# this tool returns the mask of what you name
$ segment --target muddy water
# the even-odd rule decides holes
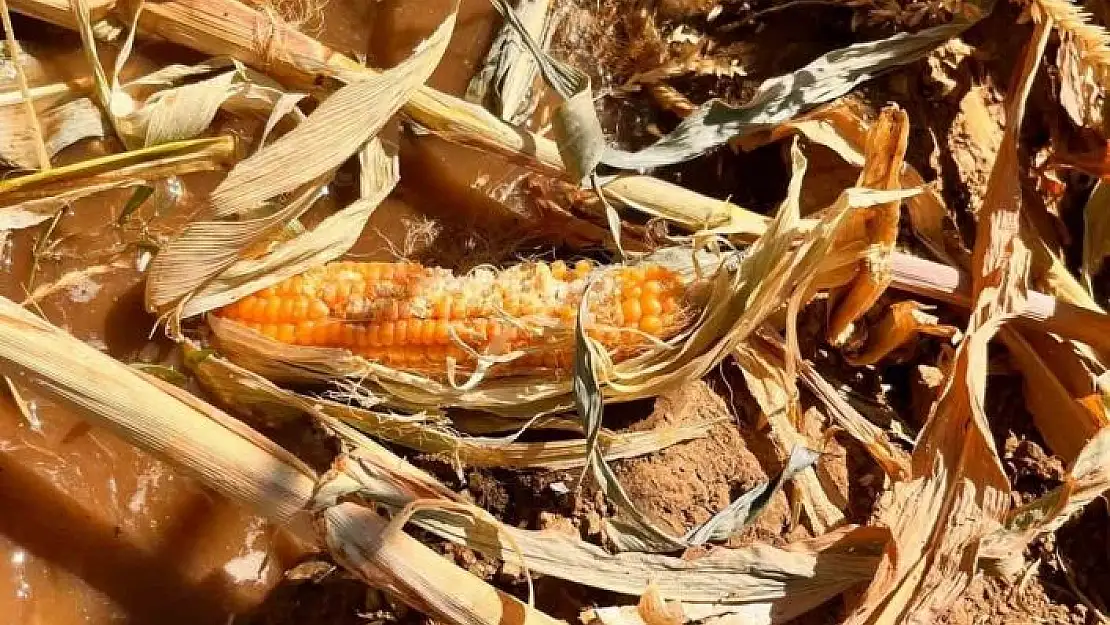
[[[267,522],[209,492],[171,468],[104,431],[88,427],[77,415],[34,394],[32,381],[18,377],[12,380],[23,402],[20,409],[4,387],[0,387],[0,619],[0,623],[57,625],[115,623],[224,623],[255,608],[279,580],[294,556]],[[37,288],[63,280],[64,286],[42,296],[34,305],[46,318],[98,349],[128,363],[176,364],[174,346],[150,332],[153,321],[142,309],[142,284],[153,246],[203,205],[203,198],[221,176],[198,174],[159,182],[153,196],[134,217],[117,223],[130,192],[112,192],[76,202],[45,237],[48,225],[25,230],[0,240],[0,295],[20,301]],[[487,189],[511,180],[514,174],[495,159],[481,158],[472,151],[392,132],[402,160],[402,187],[378,209],[355,252],[380,259],[420,251],[410,232],[428,217],[490,232],[502,226],[505,211],[487,198]],[[446,0],[424,2],[332,0],[324,15],[322,40],[377,67],[389,67],[401,59],[440,21],[450,3]],[[460,95],[493,35],[492,12],[486,0],[463,1],[458,26],[446,59],[430,81],[435,87]],[[36,41],[37,28],[18,21],[16,31],[37,45],[29,47],[42,61],[31,74],[32,83],[75,78],[81,58],[77,40],[48,30]],[[331,197],[314,211],[321,214],[342,204],[356,189],[353,173],[342,173]],[[116,149],[110,142],[91,142],[61,154],[55,164],[76,161]],[[166,55],[166,45],[141,46],[132,66],[151,67],[150,54]],[[15,88],[0,75],[0,91]],[[193,60],[193,55],[172,56],[164,60]],[[40,260],[31,261],[37,245]]]

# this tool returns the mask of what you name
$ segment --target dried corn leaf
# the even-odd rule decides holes
[[[955,327],[940,324],[938,318],[925,311],[926,307],[915,301],[898,301],[889,306],[878,324],[868,329],[868,341],[860,353],[847,355],[848,362],[855,366],[865,366],[875,364],[896,350],[910,343],[922,335],[932,336],[951,339],[960,333]]]
[[[819,453],[804,447],[795,447],[789,455],[786,464],[781,472],[768,482],[754,487],[736,499],[704,523],[690,530],[683,538],[685,543],[692,546],[701,545],[710,541],[725,541],[741,529],[751,523],[785,482],[813,466],[819,458]]]
[[[440,61],[454,28],[457,12],[453,9],[435,31],[415,49],[413,55],[387,72],[374,76],[353,72],[340,76],[351,82],[327,98],[305,121],[280,139],[239,164],[211,195],[215,217],[228,217],[248,212],[263,202],[281,193],[291,191],[339,166],[381,129],[390,118],[427,79]]]
[[[691,232],[706,231],[729,237],[737,241],[750,243],[764,233],[769,222],[765,216],[742,208],[729,202],[692,194],[687,190],[665,181],[648,176],[636,175],[621,175],[605,182],[602,189],[607,196],[626,207],[632,208],[653,218],[663,219]]]
[[[322,516],[323,531],[330,550],[338,561],[368,584],[387,589],[406,603],[444,622],[472,625],[562,625],[559,621],[499,590],[446,560],[439,554],[403,533],[399,528],[370,510],[354,504],[345,503],[327,509]]]
[[[1013,328],[1004,328],[1001,336],[1011,357],[1021,370],[1024,384],[1024,397],[1035,424],[1052,452],[1069,462],[1076,457],[1096,433],[1110,423],[1103,400],[1093,375],[1083,366],[1071,344],[1038,332],[1021,332]]]
[[[827,331],[830,343],[836,346],[843,345],[853,331],[855,321],[865,314],[878,300],[892,280],[887,266],[897,238],[900,209],[899,202],[875,206],[852,214],[838,235],[842,242],[865,241],[870,247],[866,256],[860,264],[859,273],[845,289],[832,310]],[[908,116],[899,107],[893,106],[884,109],[869,131],[865,149],[865,159],[857,186],[881,189],[899,189],[902,168],[908,142],[909,125]]]
[[[172,65],[130,82],[122,87],[123,92],[139,103],[134,110],[118,120],[119,125],[144,145],[152,145],[199,136],[207,130],[220,108],[237,113],[270,113],[267,130],[288,114],[295,113],[299,119],[304,115],[291,106],[305,98],[304,94],[287,92],[269,78],[245,67],[233,59],[217,58],[194,66]],[[194,77],[201,77],[216,74],[193,83],[177,84]],[[159,87],[158,91],[140,100],[150,87]]]
[[[1018,570],[1023,563],[1023,555],[1026,545],[1038,536],[1056,531],[1076,513],[1092,501],[1110,491],[1110,428],[1104,427],[1095,434],[1075,457],[1063,484],[1038,499],[1011,511],[1008,516],[1004,527],[984,539],[981,552],[981,566],[995,572],[1009,574]]]
[[[1110,184],[1099,181],[1090,195],[1084,208],[1084,230],[1081,274],[1085,285],[1089,293],[1094,293],[1093,278],[1102,268],[1105,258],[1110,255]]]
[[[909,458],[901,449],[894,445],[885,432],[873,424],[851,406],[820,374],[807,360],[799,360],[797,364],[798,374],[804,385],[817,397],[837,426],[863,446],[875,462],[894,480],[905,480],[910,474]],[[761,332],[757,340],[752,340],[752,346],[768,362],[780,367],[785,354],[786,347],[776,332]]]
[[[782,361],[769,353],[761,339],[754,339],[738,346],[734,353],[734,360],[744,376],[748,389],[759,404],[770,427],[770,437],[780,458],[787,458],[790,449],[801,447],[820,448],[819,441],[815,441],[798,431],[795,425],[798,408],[794,380],[787,377]],[[793,476],[794,492],[798,497],[810,527],[816,535],[820,535],[845,522],[844,512],[830,500],[815,470],[807,469]]]
[[[741,141],[739,145],[750,148],[795,133],[832,150],[848,164],[861,168],[864,163],[864,150],[868,129],[862,117],[848,103],[838,102],[776,127],[765,136],[756,135]],[[922,192],[906,201],[910,224],[916,236],[937,257],[959,267],[967,265],[967,253],[954,234],[948,234],[955,228],[938,192],[932,185],[927,185],[919,173],[910,164],[904,164],[900,180],[902,188],[921,188]]]
[[[0,217],[0,229],[16,229],[35,225],[47,220],[63,207],[74,200],[107,190],[138,185],[151,180],[194,172],[222,169],[234,156],[235,147],[233,138],[225,136],[179,142],[101,157],[25,176],[0,181]]]
[[[352,72],[345,76],[352,82],[326,99],[307,120],[282,137],[236,165],[211,196],[212,216],[219,219],[250,213],[274,196],[307,186],[296,199],[284,208],[262,218],[237,222],[212,221],[192,223],[153,260],[144,298],[148,309],[164,311],[175,306],[238,261],[248,247],[262,240],[277,228],[301,214],[316,197],[316,189],[331,172],[375,135],[416,89],[420,87],[439,63],[453,30],[457,11],[453,10],[432,35],[418,46],[411,57],[385,73],[369,77]]]
[[[306,503],[315,483],[313,474],[302,463],[231,418],[170,385],[152,386],[149,378],[76,339],[6,299],[0,298],[0,362],[5,374],[47,396],[74,407],[93,422],[121,434],[126,440],[141,441],[145,449],[200,478],[204,483],[238,501],[245,502],[285,523],[293,519]],[[168,388],[178,391],[167,396]]]
[[[538,92],[535,88],[538,70],[535,59],[518,40],[512,25],[505,24],[494,39],[481,70],[471,79],[466,92],[466,99],[495,111],[500,118],[512,124],[522,124],[535,108]],[[556,12],[552,10],[550,0],[520,0],[513,11],[532,38],[537,41],[546,53],[559,21]]]
[[[871,576],[889,534],[874,528],[842,528],[816,539],[796,542],[781,549],[760,544],[738,549],[715,549],[704,556],[690,559],[643,553],[611,554],[599,547],[554,530],[527,530],[505,525],[495,528],[466,509],[427,509],[414,514],[412,521],[423,529],[494,558],[513,562],[521,555],[530,571],[628,595],[642,595],[653,583],[668,598],[683,602],[683,610],[689,619],[732,613],[759,615],[758,623],[780,622],[803,613]],[[339,466],[339,474],[320,488],[325,500],[355,491],[371,501],[401,510],[414,500],[424,498],[454,500],[458,496],[419,469],[357,433],[339,426],[338,433],[356,446]]]
[[[797,71],[765,81],[746,104],[735,108],[716,99],[702,105],[672,132],[654,144],[636,152],[629,152],[605,146],[605,138],[593,106],[588,77],[580,71],[544,53],[503,0],[494,0],[495,7],[515,29],[534,56],[546,81],[565,101],[555,120],[556,140],[566,168],[575,179],[585,179],[600,162],[621,169],[638,170],[684,162],[740,136],[785,122],[816,106],[836,99],[877,74],[920,59],[936,46],[966,30],[994,6],[992,1],[985,2],[983,8],[976,7],[974,20],[961,15],[948,24],[913,33],[901,33],[879,41],[860,43],[825,54]]]
[[[896,484],[887,508],[880,513],[880,520],[891,526],[897,555],[882,568],[848,622],[853,623],[894,622],[908,617],[926,623],[939,610],[949,606],[970,581],[980,540],[1000,526],[1008,507],[1010,486],[993,441],[984,407],[987,376],[987,345],[1005,321],[1012,319],[1024,304],[1029,254],[1020,237],[1021,188],[1017,145],[1026,100],[1051,29],[1043,23],[1037,27],[1021,61],[1021,73],[1007,101],[1007,126],[981,209],[973,261],[974,304],[966,335],[958,348],[944,390],[919,437],[914,451],[912,481]]]
[[[612,149],[607,151],[603,162],[612,166],[627,169],[641,169],[687,161],[736,137],[785,122],[813,107],[836,99],[878,74],[924,57],[931,49],[964,31],[978,20],[960,16],[948,24],[927,29],[914,33],[899,33],[887,39],[856,44],[825,54],[795,72],[766,80],[747,103],[738,107],[732,107],[718,100],[713,100],[701,106],[672,132],[651,146],[636,152],[628,152]],[[988,1],[975,12],[989,13],[993,3]]]

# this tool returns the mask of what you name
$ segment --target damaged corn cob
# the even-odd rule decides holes
[[[343,348],[392,368],[443,377],[451,359],[464,369],[472,369],[480,356],[516,355],[510,362],[495,366],[490,373],[508,375],[542,371],[568,372],[573,364],[577,311],[588,283],[590,320],[586,332],[601,342],[615,361],[626,358],[649,346],[652,339],[667,339],[684,328],[687,308],[684,285],[676,274],[660,265],[623,266],[598,268],[586,260],[572,265],[559,261],[526,263],[503,270],[478,269],[465,276],[454,276],[450,270],[424,267],[414,263],[334,262],[311,270],[238,301],[216,312],[222,318],[242,323],[272,339],[291,345]]]

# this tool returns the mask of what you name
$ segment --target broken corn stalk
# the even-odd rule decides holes
[[[542,371],[569,372],[574,357],[574,332],[579,302],[586,296],[592,317],[587,333],[603,344],[615,359],[634,354],[654,339],[669,339],[685,326],[686,290],[676,273],[659,265],[598,268],[584,259],[571,267],[562,261],[526,263],[499,271],[481,268],[465,276],[454,276],[450,270],[424,267],[414,263],[336,262],[312,269],[240,300],[215,313],[224,319],[239,322],[282,344],[346,349],[367,359],[403,371],[417,372],[442,378],[452,362],[471,370],[482,356],[507,357],[512,365],[491,368],[491,374],[506,375]]]

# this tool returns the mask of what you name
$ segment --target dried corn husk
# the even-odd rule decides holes
[[[203,352],[194,346],[187,345],[187,361],[204,386],[224,403],[242,413],[259,416],[269,422],[297,419],[327,417],[346,423],[378,438],[442,458],[458,467],[467,466],[562,469],[578,468],[586,464],[586,441],[582,439],[545,442],[517,442],[514,436],[502,438],[464,436],[452,431],[443,416],[431,414],[404,415],[354,406],[322,398],[305,396],[280,388],[264,378],[212,354]],[[717,421],[709,420],[704,422],[624,434],[601,432],[600,447],[607,461],[651,453],[680,442],[705,436]]]
[[[654,585],[665,597],[682,602],[683,611],[690,620],[731,613],[761,615],[756,623],[780,622],[801,614],[870,575],[887,538],[885,530],[870,528],[840,528],[816,539],[795,542],[784,549],[758,545],[737,549],[717,549],[700,558],[686,559],[654,554],[631,553],[615,555],[575,537],[552,530],[534,531],[498,524],[474,516],[472,508],[445,505],[428,507],[412,515],[412,521],[421,528],[490,556],[512,562],[521,555],[531,571],[625,594],[641,595]],[[349,457],[342,462],[321,489],[318,500],[325,503],[345,494],[357,493],[366,499],[400,510],[423,498],[451,504],[458,496],[428,475],[342,424],[333,420],[330,425],[353,446]],[[822,571],[814,567],[819,558]]]
[[[322,235],[300,240],[273,254],[260,272],[257,266],[234,268],[250,247],[307,209],[327,175],[372,138],[431,73],[442,56],[454,26],[454,9],[434,33],[416,49],[412,57],[385,73],[368,78],[356,72],[345,74],[349,84],[330,96],[308,119],[284,136],[237,165],[211,195],[212,217],[220,220],[248,213],[276,195],[300,189],[298,197],[284,208],[254,220],[234,222],[212,221],[192,223],[154,259],[146,291],[146,304],[149,310],[162,312],[182,308],[190,297],[202,291],[212,280],[224,276],[224,283],[204,293],[207,297],[186,311],[192,314],[207,309],[215,297],[281,267],[284,272],[299,272],[325,255],[310,253],[310,248],[321,248]],[[330,228],[327,232],[340,254],[344,251],[342,240],[368,219],[371,211],[392,187],[394,175],[384,172],[386,177],[374,180],[375,192],[335,220],[343,222],[345,229]],[[377,153],[368,159],[378,174],[389,168]]]

